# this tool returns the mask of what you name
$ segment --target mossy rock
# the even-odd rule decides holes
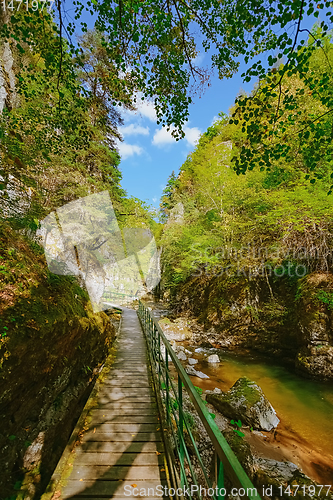
[[[290,462],[281,462],[271,459],[261,458],[257,458],[255,462],[256,471],[253,479],[254,483],[258,489],[258,491],[262,491],[263,486],[267,495],[261,495],[265,498],[270,498],[274,497],[290,499],[291,496],[301,499],[312,499],[317,500],[325,498],[331,500],[333,499],[331,494],[326,495],[327,489],[323,488],[304,474],[301,471],[296,465]]]
[[[225,416],[234,419],[239,419],[244,423],[256,429],[261,430],[270,431],[278,425],[279,421],[272,406],[263,393],[261,389],[257,384],[246,377],[242,377],[237,381],[227,393],[217,394],[207,394],[207,401]]]
[[[322,380],[333,380],[333,347],[326,345],[315,345],[317,346],[304,347],[298,352],[296,359],[296,369],[299,373]]]
[[[253,475],[254,463],[253,457],[250,446],[245,439],[232,430],[227,430],[229,431],[223,432],[223,435],[242,466],[251,479]]]
[[[169,318],[165,317],[159,320],[159,325],[168,325],[172,323]]]

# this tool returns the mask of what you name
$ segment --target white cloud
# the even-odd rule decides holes
[[[117,146],[118,146],[119,152],[123,160],[130,157],[135,155],[139,155],[143,154],[144,150],[140,146],[136,145],[128,144],[123,142],[119,142]]]
[[[164,128],[158,129],[157,128],[153,137],[152,144],[158,147],[163,147],[172,143],[176,142],[175,138],[171,135],[171,131],[173,130],[172,126],[168,132],[167,129],[163,127]]]
[[[205,55],[203,52],[198,52],[197,56],[192,60],[192,63],[196,65],[199,65],[203,62]]]
[[[117,107],[117,109],[120,113],[122,117],[126,122],[135,120],[136,121],[146,118],[152,122],[156,123],[157,117],[155,110],[154,105],[151,101],[145,100],[147,99],[142,100],[143,94],[139,92],[135,94],[136,99],[136,103],[132,103],[136,106],[137,110],[134,111],[126,109],[120,106]]]
[[[216,115],[215,114],[211,122],[211,123],[210,127],[211,126],[217,121],[221,119]]]
[[[124,136],[133,135],[149,135],[149,127],[141,127],[143,126],[132,124],[128,124],[130,125],[119,127],[119,129],[120,133]]]
[[[169,131],[165,128],[157,129],[153,137],[152,144],[158,147],[163,147],[172,144],[176,141],[171,134],[171,131],[175,128],[171,127]],[[193,147],[196,143],[200,137],[201,131],[196,127],[190,127],[186,124],[184,127],[185,136],[184,140],[186,141],[188,145]]]
[[[157,118],[155,110],[154,105],[152,102],[144,100],[143,102],[140,97],[139,95],[138,98],[136,105],[138,110],[134,113],[139,113],[143,116],[149,119],[150,121],[155,122],[157,121]]]
[[[152,200],[155,204],[156,203],[158,199],[157,197],[153,197]]]
[[[194,146],[200,138],[201,132],[197,127],[191,127],[185,126],[184,128],[185,136],[185,140],[187,141],[189,145]]]

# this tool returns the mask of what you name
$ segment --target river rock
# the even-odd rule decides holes
[[[196,376],[203,379],[209,379],[209,376],[200,371],[196,371]]]
[[[186,373],[189,375],[198,377],[204,379],[208,379],[209,377],[209,376],[200,371],[195,370],[193,366],[189,365],[188,364],[185,368]]]
[[[222,394],[222,390],[216,387],[217,388],[215,388],[212,390],[205,390],[205,394],[207,395],[208,394]]]
[[[298,471],[298,467],[291,462],[280,462],[272,459],[260,458],[256,458],[255,463],[257,469],[256,474],[257,479],[260,484],[271,484],[273,479],[280,484],[284,484],[288,482],[293,479],[295,472]]]
[[[206,350],[200,347],[195,349],[195,353],[202,353]]]
[[[177,354],[178,359],[184,361],[188,360],[187,359],[187,357],[185,353],[186,352],[181,351],[180,350]]]
[[[208,356],[206,360],[209,363],[219,363],[220,361],[220,360],[217,354],[213,354],[209,356]]]
[[[263,393],[261,389],[257,384],[246,377],[242,377],[235,383],[229,391],[220,395],[216,394],[207,395],[207,401],[211,404],[224,415],[232,419],[239,419],[244,423],[258,430],[270,431],[278,425],[279,420],[274,409]]]
[[[192,376],[196,376],[196,372],[197,373],[194,367],[190,365],[187,365],[185,368],[185,370],[187,374]]]
[[[333,347],[326,344],[312,345],[309,344],[308,346],[301,348],[296,357],[296,363],[295,361],[296,370],[301,373],[307,375],[311,374],[311,377],[318,378],[324,380],[333,379]]]
[[[280,485],[284,485],[284,489],[291,485],[291,492],[296,485],[301,485],[307,489],[311,486],[313,492],[317,492],[311,497],[315,500],[319,500],[323,497],[318,494],[319,485],[307,476],[292,462],[282,462],[271,459],[256,457],[255,460],[255,471],[254,476],[257,487],[265,486],[265,490],[269,486],[271,486],[273,491],[277,494],[272,496],[281,497],[278,493]],[[325,497],[332,500],[332,495],[328,495]],[[272,498],[270,494],[267,495],[263,498]]]
[[[193,358],[189,358],[188,361],[188,362],[190,365],[194,365],[198,363],[198,360]]]

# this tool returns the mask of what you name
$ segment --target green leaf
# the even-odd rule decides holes
[[[15,435],[11,435],[10,437],[9,435],[9,440],[13,441],[14,439],[15,441],[16,437]]]
[[[17,481],[14,485],[14,490],[20,490],[20,489],[22,485],[22,481]]]
[[[238,436],[243,437],[245,436],[245,434],[237,429],[233,429],[233,430]]]

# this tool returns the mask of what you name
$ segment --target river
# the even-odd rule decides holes
[[[237,354],[233,352],[219,350],[215,350],[211,352],[218,352],[221,360],[220,365],[213,365],[204,361],[204,354],[194,352],[193,356],[199,360],[195,368],[209,375],[210,379],[201,379],[195,378],[195,384],[204,389],[212,389],[217,386],[224,391],[228,390],[240,377],[246,376],[257,383],[262,389],[268,399],[271,403],[284,426],[297,432],[300,436],[319,451],[326,455],[330,454],[333,458],[333,384],[306,379],[269,359],[251,354]]]

